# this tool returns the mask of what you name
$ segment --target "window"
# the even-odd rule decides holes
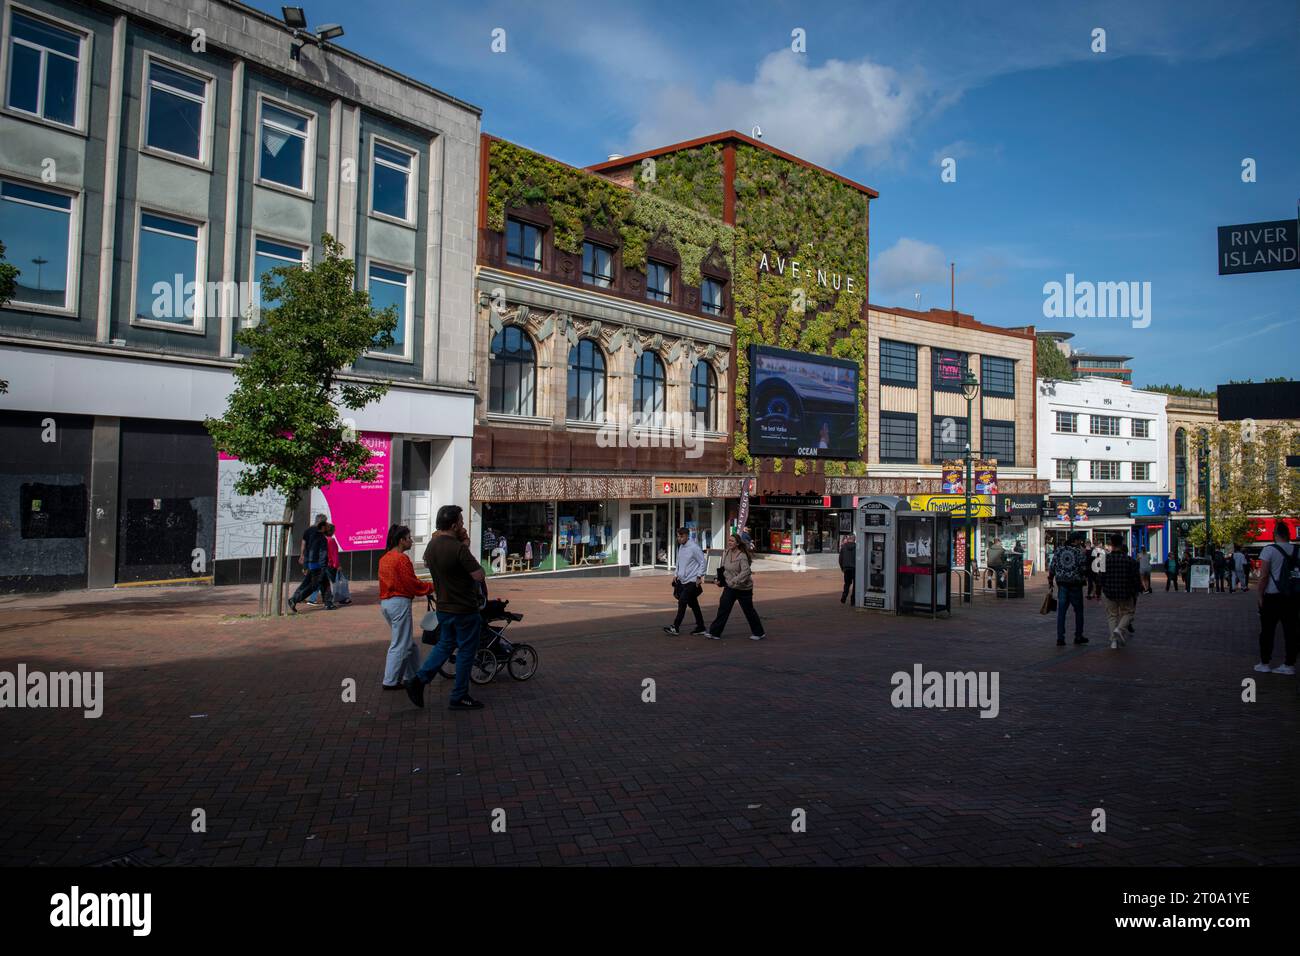
[[[69,291],[74,272],[70,267],[74,253],[74,237],[73,196],[32,187],[8,180],[0,180],[0,240],[6,245],[5,260],[20,270],[12,298],[12,302],[64,310],[73,308]]]
[[[1090,434],[1100,436],[1120,436],[1120,418],[1113,416],[1094,415],[1090,415]]]
[[[135,295],[135,316],[138,320],[167,323],[179,326],[197,327],[203,316],[203,272],[201,258],[201,227],[193,223],[141,211],[139,227]]]
[[[701,307],[704,312],[715,315],[720,315],[724,312],[723,297],[723,285],[719,281],[706,277],[702,280],[701,289]]]
[[[1109,481],[1120,480],[1120,463],[1117,461],[1091,461],[1091,476],[1092,480],[1105,480]]]
[[[507,219],[507,263],[538,271],[542,270],[542,253],[541,232],[536,226],[513,219]]]
[[[650,261],[647,266],[647,294],[650,299],[662,302],[671,302],[672,267],[658,262]]]
[[[605,383],[606,367],[603,355],[596,343],[589,339],[583,339],[569,349],[566,417],[573,421],[603,422],[605,417]]]
[[[78,106],[83,35],[66,30],[14,10],[11,15],[9,50],[9,71],[6,102],[9,107],[61,125],[76,127],[79,123]]]
[[[259,237],[255,240],[254,253],[253,278],[259,285],[258,310],[255,320],[260,318],[265,311],[275,307],[275,303],[269,300],[267,293],[279,287],[280,277],[270,273],[274,269],[284,267],[301,267],[305,261],[305,252],[303,248]]]
[[[705,361],[699,361],[691,373],[691,406],[695,429],[699,431],[711,431],[717,429],[716,418],[718,388],[716,375],[711,365]]]
[[[202,77],[175,69],[149,58],[145,126],[145,145],[150,148],[200,161],[206,161],[204,146],[204,133],[206,121],[208,81]]]
[[[507,326],[494,336],[491,343],[490,361],[489,411],[493,413],[523,416],[535,415],[536,357],[534,347],[528,335],[516,326]]]
[[[965,456],[968,432],[966,419],[947,416],[934,416],[932,422],[932,462],[937,463]]]
[[[490,575],[555,570],[555,556],[554,549],[556,506],[554,500],[522,503],[485,503],[482,507],[482,543],[481,562],[484,572]]]
[[[1137,481],[1146,481],[1150,480],[1150,462],[1132,462],[1132,480]]]
[[[1145,419],[1135,419],[1132,420],[1132,437],[1139,438],[1148,438],[1150,421]]]
[[[1058,479],[1067,480],[1071,477],[1068,459],[1055,459],[1055,477]]]
[[[1076,413],[1061,412],[1057,411],[1055,414],[1055,430],[1059,433],[1077,433],[1078,429],[1078,417]]]
[[[309,149],[311,126],[311,116],[262,100],[261,107],[258,178],[296,190],[310,191]]]
[[[879,344],[880,356],[880,383],[884,384],[915,388],[917,384],[917,347],[910,344],[882,339]]]
[[[396,357],[407,357],[406,347],[407,331],[411,313],[410,302],[409,274],[387,267],[371,264],[368,271],[368,290],[373,308],[381,311],[391,306],[396,308],[397,324],[392,333],[393,344],[387,347],[377,347],[371,352]]]
[[[881,411],[880,416],[880,448],[879,457],[881,462],[915,463],[917,459],[917,419],[915,414]]]
[[[982,438],[980,452],[985,458],[996,458],[1000,464],[1015,465],[1015,423],[1010,421],[984,420],[982,424]]]
[[[613,253],[609,248],[590,242],[584,242],[583,249],[583,282],[602,288],[608,288],[612,286],[613,273],[612,269]]]
[[[633,413],[639,415],[638,423],[657,426],[663,426],[666,404],[666,378],[663,363],[654,352],[644,351],[637,359],[634,369]]]
[[[413,206],[415,190],[411,187],[416,157],[412,152],[373,140],[371,175],[372,179],[371,212],[405,222],[414,222]]]
[[[991,356],[981,356],[981,386],[983,394],[994,397],[1015,397],[1015,361],[1007,358]]]
[[[1187,455],[1186,432],[1183,428],[1178,428],[1175,435],[1175,497],[1181,507],[1185,510],[1187,509]]]
[[[967,370],[967,353],[940,349],[932,349],[932,387],[934,391],[961,392],[961,381]]]

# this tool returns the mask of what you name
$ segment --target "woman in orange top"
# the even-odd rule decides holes
[[[379,561],[380,602],[382,615],[391,628],[391,639],[388,651],[383,686],[384,690],[402,690],[404,681],[415,675],[419,665],[419,651],[412,637],[413,625],[412,601],[415,597],[431,594],[433,584],[417,579],[411,561],[406,553],[413,545],[409,526],[393,525],[389,530],[386,543],[387,551]]]

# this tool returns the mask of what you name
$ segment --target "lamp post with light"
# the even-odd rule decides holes
[[[970,603],[973,597],[972,568],[972,548],[973,550],[971,499],[973,462],[972,449],[972,403],[979,393],[980,383],[966,367],[960,384],[961,392],[966,401],[967,407],[966,423],[967,431],[965,454],[965,573],[966,586],[965,603]]]
[[[1068,515],[1070,536],[1073,537],[1074,523],[1073,492],[1078,463],[1077,459],[1071,458],[1065,461],[1066,469],[1070,480],[1069,501],[1069,508]]]

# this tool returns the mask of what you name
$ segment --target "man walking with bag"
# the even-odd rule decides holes
[[[296,605],[313,593],[319,590],[324,598],[327,610],[337,610],[327,573],[328,551],[328,541],[324,531],[327,525],[326,515],[318,514],[313,525],[306,530],[302,536],[299,560],[304,569],[304,578],[287,603],[291,613],[297,614]]]
[[[673,625],[663,627],[665,634],[678,635],[688,607],[693,614],[695,625],[692,636],[701,636],[707,633],[702,613],[698,600],[703,591],[702,582],[707,562],[702,550],[690,535],[687,528],[683,527],[677,530],[678,545],[676,571],[673,581],[674,594],[679,605]]]
[[[1057,646],[1065,646],[1065,620],[1068,606],[1074,606],[1075,628],[1074,645],[1088,644],[1088,639],[1083,635],[1084,595],[1083,589],[1089,557],[1083,547],[1084,535],[1076,531],[1068,539],[1065,545],[1055,551],[1048,577],[1049,588],[1055,583],[1058,587],[1057,626]]]
[[[1131,633],[1138,595],[1144,590],[1138,563],[1127,553],[1124,535],[1115,534],[1110,537],[1111,552],[1108,556],[1101,580],[1101,591],[1111,635],[1110,647],[1115,650],[1126,644],[1127,638]]]
[[[424,558],[433,581],[436,598],[439,641],[414,677],[405,684],[408,696],[417,707],[424,707],[424,688],[455,649],[456,654],[456,675],[450,701],[450,710],[480,710],[484,705],[468,695],[470,675],[478,649],[481,626],[480,610],[485,573],[468,548],[461,507],[454,505],[443,505],[437,512],[435,523],[437,532],[426,548]]]

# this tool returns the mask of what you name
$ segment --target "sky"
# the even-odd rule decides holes
[[[1208,389],[1232,379],[1300,378],[1300,270],[1229,276],[1217,275],[1217,226],[1295,218],[1300,200],[1300,5],[1294,0],[1254,0],[1248,5],[1193,0],[1122,2],[787,2],[494,2],[465,5],[418,0],[307,0],[309,23],[341,22],[347,32],[339,44],[482,108],[484,130],[578,166],[727,129],[761,129],[764,141],[872,187],[870,298],[877,305],[946,309],[950,300],[948,263],[956,263],[956,308],[990,324],[1074,332],[1073,346],[1098,354],[1132,355],[1135,385],[1173,383]],[[1138,283],[1149,317],[1046,317],[1047,284],[1065,281]],[[941,180],[945,159],[955,160],[955,182]],[[1254,160],[1255,182],[1242,182],[1245,159]],[[505,52],[491,50],[496,30],[504,30]],[[795,30],[803,30],[804,52],[792,51]],[[1095,52],[1097,29],[1104,30],[1105,52]]]

